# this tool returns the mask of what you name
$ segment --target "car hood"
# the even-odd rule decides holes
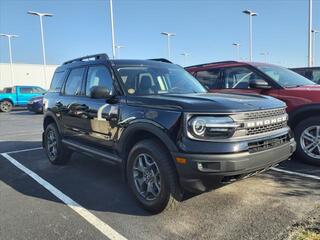
[[[251,111],[276,108],[285,107],[285,103],[272,97],[262,95],[242,94],[213,93],[212,93],[195,93],[191,94],[164,94],[160,95],[138,96],[127,96],[127,103],[130,105],[136,105],[155,108],[170,109],[176,109],[181,111],[204,112],[236,112]]]

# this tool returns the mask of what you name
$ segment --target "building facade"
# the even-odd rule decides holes
[[[33,85],[40,86],[46,89],[48,89],[50,85],[53,74],[58,65],[47,65],[46,68],[47,81],[45,81],[44,76],[44,70],[43,65],[37,64],[23,64],[17,63],[13,64],[14,79],[12,79],[10,64],[6,63],[0,63],[0,90],[6,87],[10,87],[14,85]]]

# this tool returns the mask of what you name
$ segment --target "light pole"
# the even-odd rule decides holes
[[[245,10],[242,12],[249,16],[249,59],[251,62],[253,58],[252,56],[253,54],[252,43],[253,45],[252,41],[253,43],[252,36],[252,18],[253,16],[257,16],[258,14],[250,10]]]
[[[33,11],[28,11],[27,13],[31,15],[39,16],[40,22],[41,37],[42,45],[43,64],[44,78],[45,83],[45,87],[47,87],[47,81],[46,66],[46,62],[45,45],[44,41],[43,24],[43,17],[51,17],[54,15],[50,13],[41,13]]]
[[[267,56],[269,55],[269,52],[261,52],[260,55],[264,56],[264,61],[266,64],[267,60]]]
[[[117,58],[116,57],[116,48],[115,41],[114,26],[113,10],[113,1],[111,0],[109,0],[110,7],[110,11],[111,27],[112,43],[112,51],[113,59]]]
[[[316,64],[316,56],[315,52],[316,46],[316,34],[320,33],[320,31],[313,29],[312,28],[313,40],[313,55],[312,62],[312,66],[315,66]]]
[[[13,62],[12,59],[12,53],[11,38],[15,38],[20,36],[17,35],[9,34],[0,34],[0,36],[7,37],[8,39],[9,55],[10,66],[11,74],[11,83],[13,87],[15,83],[14,78]]]
[[[120,49],[126,47],[123,45],[115,45],[115,47],[117,50],[117,58],[120,59]]]
[[[185,52],[180,54],[184,57],[184,65],[187,66],[187,58],[191,55]]]
[[[313,1],[311,0],[309,0],[309,12],[308,29],[308,67],[311,67],[312,65],[312,58],[313,60],[312,53],[312,17],[313,7],[312,5]]]
[[[161,34],[167,36],[167,46],[168,56],[168,60],[172,59],[171,58],[171,53],[170,38],[172,36],[176,36],[176,35],[175,33],[165,32],[161,32]]]
[[[237,59],[239,62],[240,58],[240,46],[242,46],[238,43],[233,43],[232,45],[236,47]]]

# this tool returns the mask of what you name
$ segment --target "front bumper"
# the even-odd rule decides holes
[[[214,187],[219,185],[250,176],[254,174],[268,169],[287,159],[292,155],[296,148],[296,143],[292,137],[287,143],[267,150],[254,153],[249,153],[248,151],[236,153],[222,154],[196,154],[172,153],[175,160],[178,157],[187,159],[186,164],[176,164],[180,178],[180,182],[183,188],[193,192],[201,192],[209,190]]]
[[[28,102],[27,107],[27,109],[32,112],[38,113],[42,113],[43,111],[43,104],[37,103],[29,104]]]

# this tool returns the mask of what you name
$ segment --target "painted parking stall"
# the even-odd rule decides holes
[[[254,177],[196,196],[190,196],[175,209],[156,215],[152,215],[142,210],[129,193],[126,185],[123,181],[119,169],[101,161],[78,154],[74,154],[67,166],[54,166],[49,163],[41,146],[41,142],[38,138],[39,145],[31,148],[23,147],[28,144],[28,139],[24,139],[25,142],[12,149],[13,145],[6,151],[1,150],[0,163],[0,191],[5,193],[1,196],[13,196],[9,199],[2,197],[0,203],[7,210],[6,221],[0,220],[1,226],[5,229],[6,239],[16,235],[10,230],[10,222],[17,222],[16,214],[21,215],[23,220],[40,218],[42,222],[49,221],[44,225],[29,220],[27,229],[22,227],[22,222],[18,222],[27,239],[33,239],[46,233],[50,239],[56,239],[66,234],[78,239],[193,239],[209,239],[213,237],[221,239],[239,239],[239,235],[246,239],[254,237],[264,239],[280,234],[283,230],[306,216],[315,208],[320,199],[318,171],[311,171],[308,165],[298,164],[294,161],[288,161],[274,169]],[[11,198],[19,202],[20,209],[13,207]],[[17,142],[21,142],[22,136],[16,136]],[[49,219],[55,219],[50,224]]]

